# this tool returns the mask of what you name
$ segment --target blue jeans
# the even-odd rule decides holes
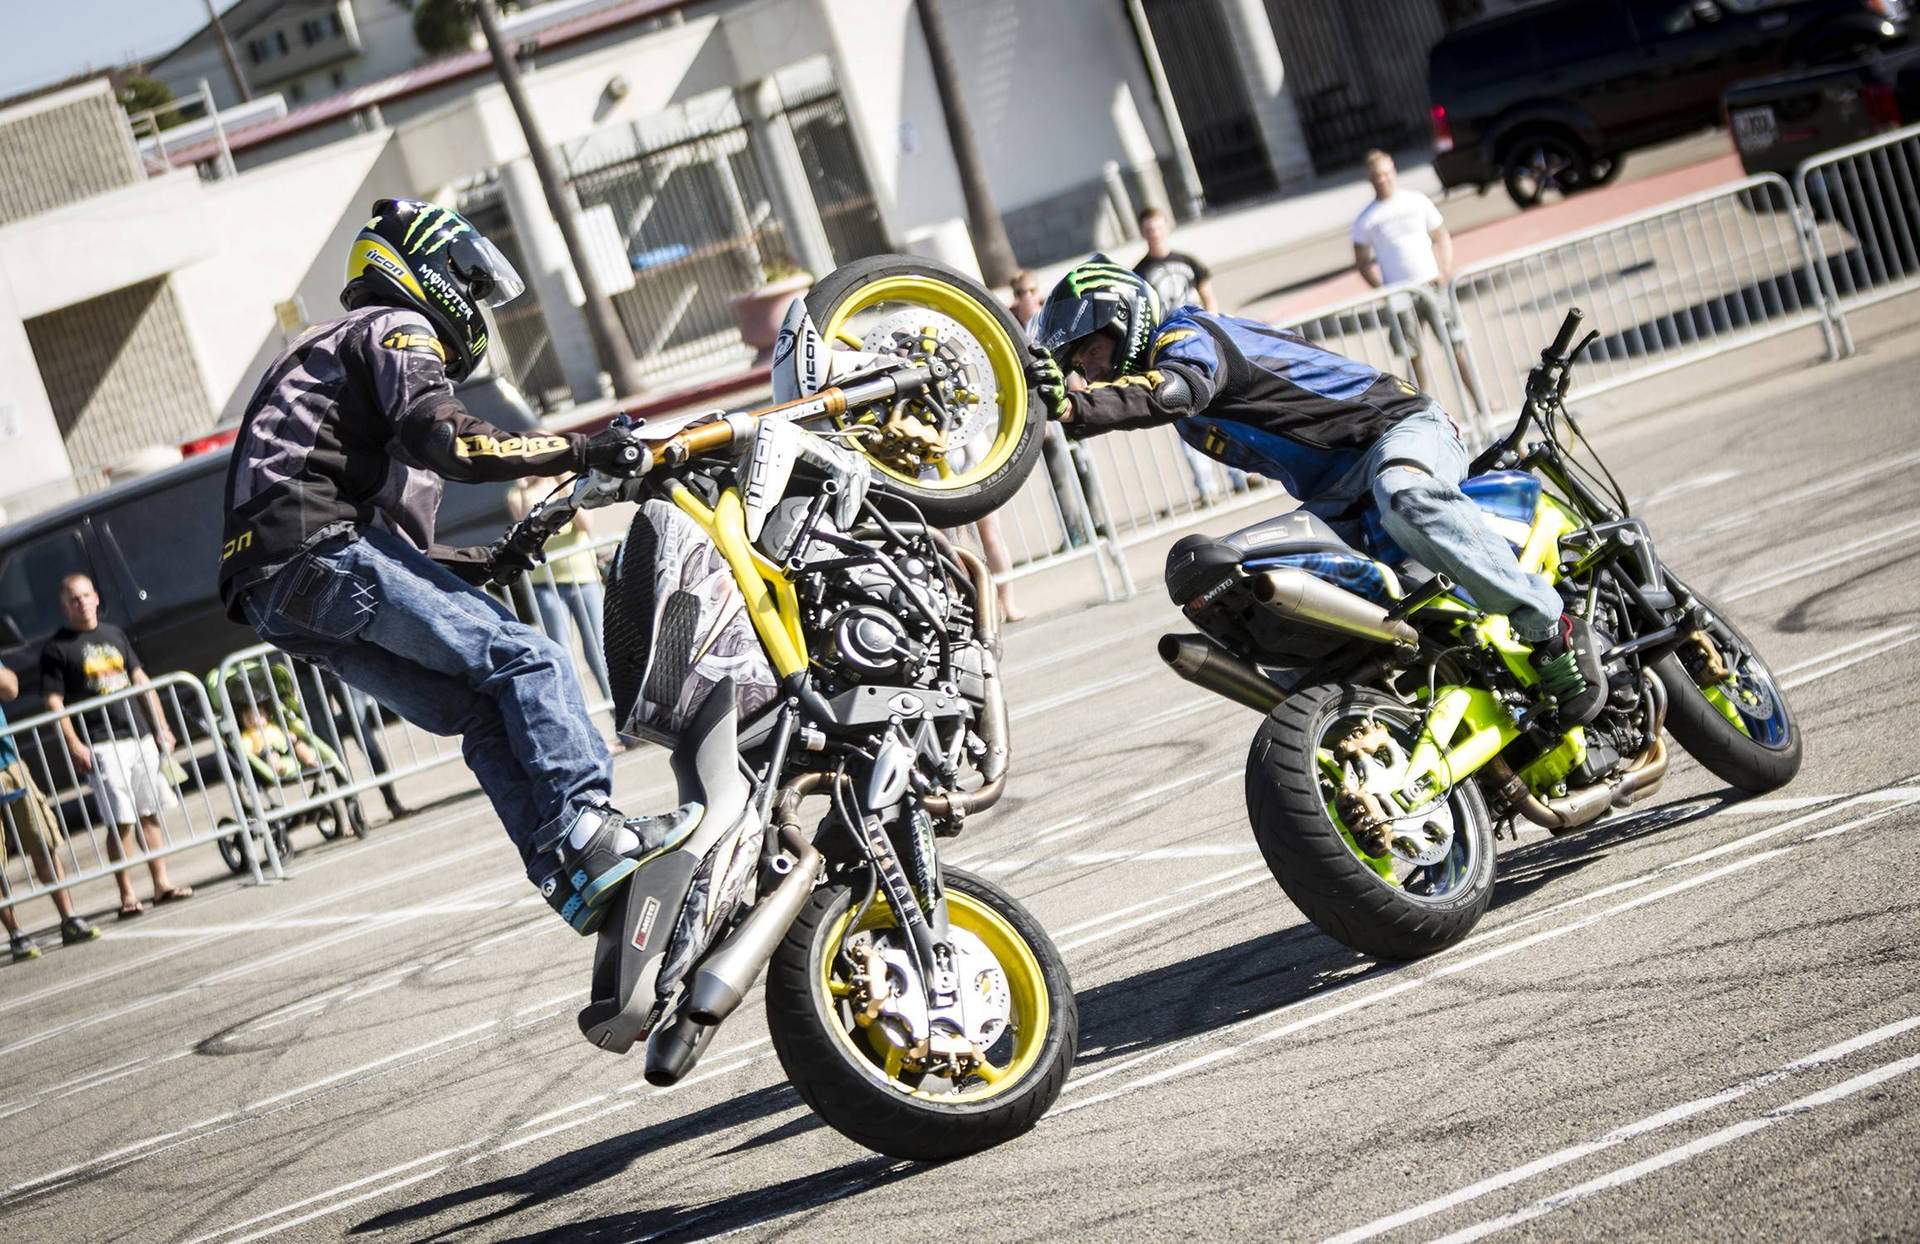
[[[1537,644],[1551,637],[1565,606],[1547,578],[1523,572],[1511,547],[1484,523],[1480,510],[1459,488],[1470,460],[1461,438],[1443,412],[1436,406],[1401,420],[1379,438],[1362,460],[1328,490],[1302,507],[1326,519],[1348,511],[1370,492],[1388,534],[1412,557],[1461,584],[1480,608],[1508,616],[1516,637]]]
[[[603,696],[612,697],[602,649],[604,587],[598,582],[557,582],[550,584],[534,577],[531,588],[544,633],[564,649],[569,645],[568,615],[579,632],[586,661]]]
[[[540,829],[579,802],[603,800],[610,787],[611,764],[606,745],[590,721],[569,655],[538,631],[515,620],[510,611],[389,532],[373,530],[324,542],[248,593],[242,607],[261,638],[327,668],[421,728],[437,735],[461,737],[463,756],[525,861]]]

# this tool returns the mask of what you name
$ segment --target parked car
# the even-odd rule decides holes
[[[1721,95],[1733,82],[1795,66],[1847,60],[1905,40],[1908,16],[1903,0],[1552,0],[1460,26],[1441,39],[1429,56],[1429,87],[1437,155],[1433,166],[1444,186],[1503,184],[1522,208],[1613,179],[1626,153],[1721,122]]]
[[[1747,174],[1777,173],[1791,180],[1801,164],[1816,155],[1920,121],[1920,48],[1908,48],[1851,62],[1736,83],[1724,96],[1724,107],[1737,153]]]
[[[227,654],[258,642],[250,630],[228,620],[216,593],[229,443],[0,530],[0,661],[23,674],[21,699],[6,707],[14,721],[40,710],[37,662],[41,642],[63,622],[55,587],[69,573],[87,573],[100,592],[102,617],[125,627],[133,636],[150,673],[180,669],[204,675]],[[446,485],[437,534],[443,543],[458,545],[490,542],[509,524],[505,484]],[[540,425],[522,396],[505,380],[483,376],[458,387],[458,397],[476,415],[508,431],[533,431]]]

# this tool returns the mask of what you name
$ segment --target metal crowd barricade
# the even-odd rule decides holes
[[[1830,359],[1843,349],[1809,237],[1788,186],[1777,174],[1755,176],[1526,251],[1465,268],[1451,282],[1450,293],[1466,327],[1467,349],[1498,429],[1521,406],[1525,376],[1569,306],[1580,306],[1602,334],[1576,371],[1577,392],[1592,394],[1810,325],[1821,325]]]
[[[0,835],[4,840],[4,863],[0,865],[0,908],[84,883],[219,840],[243,806],[235,776],[221,748],[206,733],[214,718],[205,690],[189,674],[169,673],[106,695],[7,724],[0,733],[19,752],[15,777],[23,770],[28,782],[19,794],[0,803]],[[261,861],[248,842],[244,862],[254,882],[262,882]],[[161,727],[173,735],[175,746],[163,751],[156,736]],[[270,854],[267,861],[278,878],[278,863]]]
[[[982,554],[990,568],[1001,558],[986,546],[996,539],[1007,568],[994,571],[996,582],[1012,581],[1053,567],[1091,559],[1106,600],[1111,601],[1133,594],[1132,581],[1119,547],[1098,476],[1084,445],[1068,442],[1056,426],[1048,425],[1042,447],[1042,459],[1012,500],[994,513],[986,524],[974,524],[955,534],[967,546]]]
[[[1282,324],[1318,345],[1409,380],[1440,403],[1461,422],[1490,437],[1484,396],[1448,293],[1425,284],[1405,283],[1386,287]]]
[[[1920,287],[1920,124],[1827,152],[1802,164],[1795,175],[1794,191],[1807,215],[1818,268],[1827,296],[1832,300],[1844,352],[1852,353],[1851,333],[1845,321],[1845,309],[1865,306]]]

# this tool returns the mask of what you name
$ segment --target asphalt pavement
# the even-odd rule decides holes
[[[779,1076],[756,995],[725,1028],[692,1079],[664,1093],[644,1085],[639,1061],[590,1050],[574,1029],[591,956],[522,881],[513,851],[476,796],[441,805],[372,837],[305,852],[280,886],[219,885],[80,948],[0,971],[0,1207],[8,1240],[644,1240],[737,1234],[745,1238],[1324,1239],[1911,1238],[1920,1233],[1920,1028],[1912,845],[1920,828],[1920,751],[1907,690],[1920,672],[1919,299],[1857,316],[1861,355],[1818,367],[1775,342],[1610,393],[1582,406],[1589,431],[1674,566],[1731,612],[1774,665],[1808,736],[1804,771],[1785,791],[1745,800],[1683,758],[1648,803],[1563,839],[1528,830],[1503,847],[1496,905],[1469,942],[1424,962],[1386,967],[1353,954],[1306,925],[1265,871],[1244,821],[1240,773],[1257,718],[1165,673],[1152,642],[1180,622],[1148,572],[1130,602],[1056,611],[1011,630],[1007,663],[1016,757],[1008,800],[948,846],[950,859],[996,878],[1029,905],[1065,953],[1079,998],[1083,1048],[1060,1104],[1029,1136],[964,1161],[923,1167],[872,1156],[815,1121]],[[619,802],[638,811],[666,802],[661,756],[636,750],[619,758]]]

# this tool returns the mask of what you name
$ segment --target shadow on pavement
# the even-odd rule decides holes
[[[676,1205],[612,1214],[503,1239],[512,1244],[590,1244],[706,1238],[783,1219],[935,1168],[930,1164],[912,1164],[877,1155],[824,1171],[786,1180],[746,1195],[730,1197],[714,1205]]]
[[[494,1223],[621,1176],[664,1147],[779,1113],[798,1104],[792,1088],[780,1083],[566,1153],[527,1170],[464,1187],[388,1211],[352,1226],[350,1234],[363,1235],[419,1222],[497,1197],[513,1198],[510,1203],[469,1220],[452,1223],[423,1238],[440,1238]],[[592,1224],[526,1237],[532,1239],[592,1239],[601,1237],[579,1233]],[[630,1223],[625,1239],[642,1232]],[[628,1221],[654,1215],[624,1215]]]

